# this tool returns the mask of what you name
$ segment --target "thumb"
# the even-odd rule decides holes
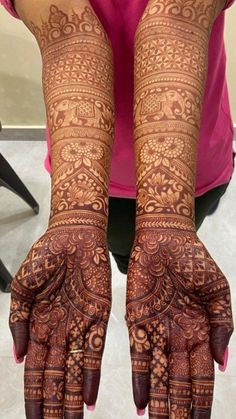
[[[13,280],[11,286],[11,301],[9,321],[9,325],[12,335],[15,347],[15,354],[18,359],[22,358],[26,355],[28,346],[29,334],[29,321],[30,309],[32,304],[33,298],[33,294],[24,288],[21,283],[18,275]]]
[[[223,280],[221,285],[221,287],[223,283],[226,292],[213,298],[210,294],[210,300],[207,305],[210,321],[211,328],[210,333],[210,343],[213,359],[219,364],[224,365],[224,355],[227,347],[229,343],[230,338],[233,332],[233,323],[231,305],[231,301],[230,292],[227,281]]]
[[[229,283],[224,275],[215,263],[209,267],[211,267],[211,272],[208,272],[207,284],[201,290],[200,295],[202,300],[206,305],[207,310],[209,317],[211,329],[210,332],[210,343],[213,359],[219,364],[224,365],[224,355],[233,331],[233,321],[230,290]]]
[[[16,356],[19,360],[25,356],[27,352],[29,337],[29,326],[28,322],[18,322],[14,324],[10,324],[10,328],[12,335],[14,343],[15,349],[15,354]]]
[[[211,327],[211,337],[210,342],[212,355],[214,359],[218,364],[223,365],[224,363],[224,355],[228,345],[233,330],[225,326],[221,325],[219,326],[215,326]]]
[[[97,398],[100,380],[101,370],[102,357],[104,349],[106,336],[106,330],[107,326],[103,323],[101,323],[92,325],[86,335],[85,340],[84,360],[83,383],[83,398],[85,403],[89,406],[95,405]]]
[[[151,347],[147,334],[145,330],[136,326],[129,332],[132,369],[132,375],[133,395],[135,404],[137,408],[141,410],[145,409],[147,405],[149,400],[150,378],[150,371]]]

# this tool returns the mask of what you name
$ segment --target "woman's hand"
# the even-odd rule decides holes
[[[223,365],[224,354],[233,330],[233,326],[229,285],[225,277],[195,233],[189,233],[182,231],[155,230],[137,231],[133,246],[128,271],[127,304],[127,322],[129,329],[133,375],[133,387],[135,403],[138,409],[144,409],[149,401],[149,419],[166,418],[177,418],[210,419],[214,381],[214,368],[213,359]]]
[[[33,246],[12,282],[10,321],[10,325],[15,345],[17,358],[22,358],[26,353],[25,372],[25,392],[26,416],[30,419],[55,418],[66,418],[81,419],[83,415],[83,401],[90,406],[95,404],[99,385],[101,361],[104,345],[111,304],[111,269],[106,237],[102,229],[90,227],[68,226],[64,228],[49,229]]]

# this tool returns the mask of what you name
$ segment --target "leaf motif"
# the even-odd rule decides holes
[[[79,159],[75,162],[74,166],[75,168],[79,168],[82,162],[82,159]]]
[[[83,160],[84,164],[89,167],[91,167],[91,160],[86,157],[84,157]]]
[[[94,259],[94,261],[98,266],[99,262],[99,256],[96,254],[93,259]]]

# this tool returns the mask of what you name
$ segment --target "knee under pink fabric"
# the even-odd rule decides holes
[[[134,55],[134,36],[137,25],[149,0],[90,0],[91,4],[103,25],[111,41],[113,47],[115,71],[115,84],[114,88],[116,113],[115,132],[109,189],[109,195],[112,196],[132,198],[136,198],[135,177],[135,163],[133,145],[132,117],[133,111],[133,77]],[[219,185],[228,182],[233,172],[233,139],[234,131],[230,108],[226,76],[226,57],[224,39],[225,12],[223,10],[214,23],[211,35],[208,60],[208,71],[203,104],[199,142],[196,181],[196,197]],[[48,148],[48,152],[45,162],[46,169],[51,172],[50,155],[50,134],[47,127],[46,133]],[[1,0],[1,2],[12,15],[17,17],[10,0]],[[228,0],[225,9],[231,6],[235,0]]]

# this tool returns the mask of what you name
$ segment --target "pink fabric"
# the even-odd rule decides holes
[[[229,8],[234,2],[236,0],[230,0],[226,1],[226,2],[225,6],[223,10],[225,10]]]
[[[109,36],[113,46],[115,70],[115,99],[116,115],[115,132],[109,190],[109,196],[136,198],[135,177],[135,165],[133,145],[133,78],[134,34],[139,20],[149,0],[89,0]],[[199,142],[196,181],[196,197],[217,186],[228,182],[233,172],[233,124],[230,109],[226,76],[226,59],[224,37],[225,11],[223,11],[218,17],[214,24],[211,35],[208,60],[208,72],[204,97]],[[48,147],[48,154],[45,161],[46,170],[51,171],[50,156],[50,134],[48,128],[46,132]],[[14,10],[9,0],[1,0],[2,4],[14,15]],[[224,8],[230,7],[236,0],[230,0]]]
[[[11,0],[0,0],[0,4],[2,4],[11,15],[17,18],[19,18],[18,14],[17,13],[14,8],[13,3],[13,1]]]

